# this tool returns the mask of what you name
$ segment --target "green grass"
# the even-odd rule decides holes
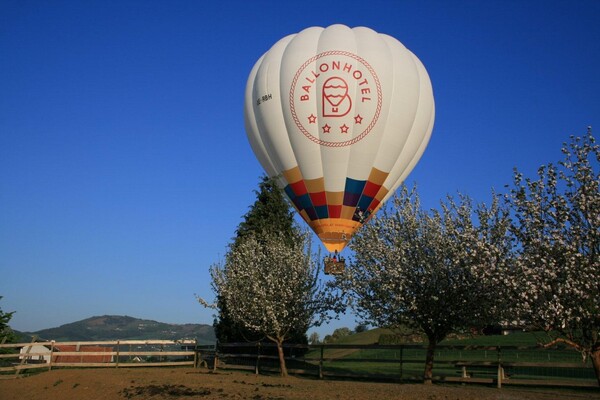
[[[542,332],[517,332],[507,335],[494,335],[484,336],[484,335],[469,337],[462,339],[447,339],[440,343],[442,345],[479,346],[536,346],[538,343],[548,341],[547,336]],[[395,333],[392,330],[384,328],[376,328],[371,330],[344,337],[334,344],[378,344],[380,335],[387,335]]]
[[[553,380],[567,380],[575,382],[595,383],[595,378],[591,363],[583,364],[580,353],[568,348],[543,349],[537,344],[548,340],[544,333],[520,332],[505,336],[482,336],[448,340],[442,342],[435,352],[433,376],[438,377],[460,377],[463,369],[455,364],[459,361],[481,361],[493,363],[497,361],[512,362],[548,363],[548,366],[529,366],[506,367],[505,372],[513,379],[542,380],[546,382]],[[364,377],[368,379],[381,379],[390,380],[419,378],[423,375],[426,350],[424,343],[411,343],[401,347],[381,346],[366,349],[356,348],[324,348],[323,373],[331,375]],[[342,338],[335,344],[349,346],[373,345],[378,343],[380,334],[389,335],[392,331],[379,328]],[[313,348],[304,357],[300,355],[288,361],[288,367],[318,373],[321,348]],[[494,379],[497,373],[493,365],[489,367],[467,366],[467,371],[475,377]],[[566,368],[551,366],[552,363],[577,363],[585,368]],[[264,360],[259,363],[264,367],[278,368],[277,360]],[[250,360],[250,365],[254,365],[255,361]]]
[[[507,362],[564,363],[581,363],[582,359],[579,353],[569,348],[541,349],[538,344],[548,340],[544,333],[519,332],[508,335],[480,336],[461,339],[450,339],[442,342],[435,353],[434,376],[461,376],[461,369],[454,365],[454,361],[485,361],[494,362],[500,360]],[[324,362],[324,371],[331,373],[348,373],[392,379],[422,376],[425,356],[425,347],[413,347],[420,344],[411,343],[402,349],[325,349],[324,357],[336,360]],[[510,369],[511,378],[532,379],[574,379],[595,380],[590,361],[586,368],[528,367],[515,367]],[[391,334],[390,330],[380,328],[342,338],[335,344],[352,345],[362,345],[377,344],[381,334]],[[494,370],[473,367],[469,370],[476,375],[494,377]],[[320,350],[313,350],[306,356],[314,361],[320,357]],[[463,348],[466,346],[483,347],[479,349]],[[364,359],[368,361],[352,361],[356,359]],[[500,352],[492,347],[500,347]]]
[[[478,346],[514,346],[525,347],[536,346],[542,341],[547,340],[545,334],[540,332],[517,332],[507,335],[500,335],[478,336],[462,339],[447,339],[440,343],[442,345]]]

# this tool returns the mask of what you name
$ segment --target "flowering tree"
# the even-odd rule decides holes
[[[408,191],[405,186],[395,200],[392,209],[375,218],[354,237],[351,245],[356,257],[338,283],[354,298],[353,307],[359,316],[374,325],[392,327],[408,326],[425,334],[428,339],[424,383],[431,383],[435,348],[448,334],[499,321],[503,300],[495,289],[501,286],[492,284],[500,278],[509,261],[510,245],[507,235],[506,213],[500,210],[497,199],[489,208],[482,205],[474,209],[469,199],[463,196],[458,204],[450,198],[443,204],[440,211],[423,212],[416,191]]]
[[[286,243],[281,235],[262,235],[258,238],[253,235],[250,235],[232,247],[223,264],[214,264],[210,269],[213,287],[216,295],[225,300],[230,318],[235,322],[254,332],[265,336],[277,345],[282,377],[287,375],[283,349],[283,344],[293,332],[299,331],[306,332],[309,327],[318,325],[329,317],[327,312],[340,303],[332,290],[323,287],[317,277],[319,266],[305,249],[307,238],[293,244]],[[203,299],[197,299],[206,306],[210,306]]]
[[[294,213],[283,192],[278,186],[274,179],[262,176],[259,183],[258,188],[255,192],[256,198],[236,230],[236,234],[229,248],[234,248],[238,242],[242,241],[249,235],[259,236],[265,234],[278,234],[283,236],[286,243],[294,243],[301,239],[302,233],[300,229],[294,221]],[[220,343],[225,343],[260,340],[260,336],[247,329],[241,324],[234,322],[229,315],[227,303],[223,297],[216,297],[218,313],[214,323],[215,334],[217,339]],[[306,330],[300,330],[292,333],[290,339],[297,343],[307,343]]]
[[[559,342],[569,345],[580,351],[585,359],[590,356],[600,385],[600,199],[599,176],[600,151],[590,129],[584,138],[572,138],[571,144],[563,146],[564,160],[558,164],[539,167],[537,179],[524,179],[521,173],[515,170],[514,185],[505,197],[514,214],[511,230],[518,243],[515,273],[511,277],[515,285],[520,315],[523,320],[549,333],[551,339],[545,346],[551,346]]]

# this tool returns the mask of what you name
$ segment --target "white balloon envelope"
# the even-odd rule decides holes
[[[300,215],[319,237],[329,251],[341,251],[360,227],[369,219],[394,192],[414,167],[424,151],[432,132],[435,110],[431,81],[422,63],[396,39],[364,27],[350,28],[343,25],[333,25],[326,28],[312,27],[281,39],[257,61],[250,73],[245,92],[245,126],[252,149],[268,175],[276,178]]]

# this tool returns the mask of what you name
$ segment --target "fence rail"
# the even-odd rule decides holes
[[[202,366],[215,369],[238,369],[259,372],[279,372],[279,363],[275,346],[268,343],[240,343],[220,344],[217,349],[213,346],[199,346],[195,340],[124,340],[118,341],[64,342],[53,341],[30,343],[0,344],[0,378],[16,378],[23,370],[36,369],[51,369],[55,367],[106,367],[121,368],[129,367]],[[434,366],[434,380],[445,382],[480,383],[494,384],[498,387],[505,385],[544,385],[580,387],[598,387],[591,361],[583,362],[579,353],[565,348],[543,349],[536,347],[506,346],[449,346],[439,345],[436,350]],[[325,344],[321,345],[283,345],[289,373],[310,375],[322,378],[359,378],[371,380],[406,381],[422,380],[425,361],[426,346],[420,345],[346,345]]]
[[[599,387],[590,361],[583,362],[580,353],[566,348],[544,349],[537,347],[509,346],[457,346],[441,345],[437,347],[434,363],[434,380],[446,382],[479,383],[495,384],[498,388],[505,384],[512,385],[566,386],[573,387]],[[425,363],[426,346],[420,345],[331,345],[296,345],[284,346],[288,372],[295,374],[306,374],[320,377],[349,377],[376,380],[406,381],[421,380]],[[220,345],[215,357],[214,368],[254,370],[256,374],[262,371],[278,371],[278,360],[273,345],[266,343],[234,343]]]
[[[59,342],[53,341],[7,344],[0,344],[0,378],[17,377],[22,370],[37,369],[46,369],[50,370],[55,367],[140,367],[163,366],[196,366],[198,351],[204,346],[198,346],[196,340],[118,340],[114,341]]]

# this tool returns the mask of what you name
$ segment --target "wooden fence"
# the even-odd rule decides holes
[[[544,349],[537,347],[497,346],[440,346],[436,350],[434,365],[434,381],[443,382],[479,383],[495,384],[499,389],[503,385],[524,385],[578,387],[599,387],[590,361],[583,362],[580,353],[566,348]],[[289,345],[284,347],[288,372],[292,374],[305,374],[325,378],[356,378],[369,380],[404,381],[421,381],[425,363],[426,346],[420,345],[331,345]],[[256,372],[278,372],[278,359],[273,346],[267,343],[220,344],[212,367],[250,370]]]
[[[182,366],[249,370],[255,373],[279,371],[278,357],[274,345],[267,343],[244,343],[220,344],[217,349],[213,346],[198,346],[195,340],[124,340],[118,341],[75,342],[46,342],[7,344],[0,344],[0,378],[16,378],[21,371],[31,369],[51,369],[57,367],[149,367]],[[434,381],[443,382],[482,383],[494,384],[498,387],[505,385],[523,385],[585,387],[598,387],[593,368],[589,360],[583,363],[578,352],[564,348],[544,349],[536,347],[496,346],[440,346],[436,350],[434,366]],[[285,345],[284,349],[289,374],[310,375],[322,378],[355,378],[401,382],[422,380],[426,347],[422,345],[325,345]]]
[[[21,371],[32,369],[46,369],[50,370],[55,367],[141,367],[164,366],[197,366],[198,347],[196,340],[122,340],[118,341],[59,342],[54,341],[8,344],[0,344],[0,377],[11,377],[18,376]]]

